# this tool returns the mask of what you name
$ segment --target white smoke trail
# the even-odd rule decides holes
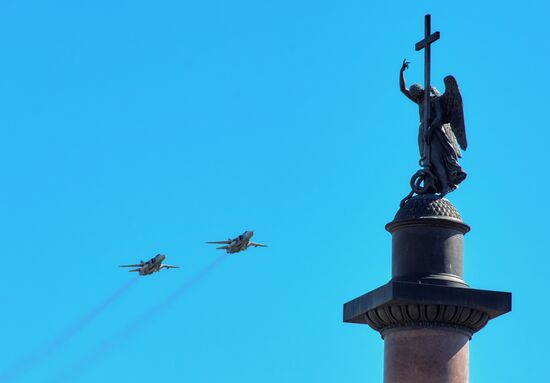
[[[17,360],[0,373],[0,383],[8,383],[18,378],[60,349],[75,336],[79,333],[109,307],[114,303],[136,282],[138,278],[134,277],[118,289],[83,316],[73,323],[68,326],[60,333],[57,336],[30,353]]]
[[[219,257],[202,269],[190,279],[184,282],[176,289],[159,302],[148,309],[120,330],[104,341],[73,363],[66,372],[52,381],[52,383],[73,382],[84,373],[102,357],[125,342],[141,328],[149,323],[167,309],[189,290],[195,286],[219,265],[227,256],[224,254]]]

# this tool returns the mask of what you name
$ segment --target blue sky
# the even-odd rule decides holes
[[[0,7],[0,161],[3,165],[0,193],[0,231],[3,265],[0,293],[3,304],[0,373],[84,321],[71,337],[17,376],[16,382],[97,381],[281,382],[374,382],[383,379],[383,343],[379,335],[365,326],[342,324],[342,304],[390,280],[390,235],[383,230],[396,211],[417,163],[418,110],[398,91],[398,73],[403,57],[411,61],[407,81],[422,82],[422,54],[414,51],[414,44],[422,38],[424,13],[432,13],[432,30],[441,30],[441,39],[433,46],[432,83],[442,89],[444,75],[455,74],[464,98],[469,147],[461,163],[469,175],[459,190],[448,196],[472,228],[465,241],[465,279],[472,287],[513,292],[513,310],[474,336],[470,346],[471,381],[513,382],[537,379],[546,372],[550,335],[538,327],[549,314],[545,270],[550,266],[545,246],[550,211],[545,199],[548,187],[547,148],[550,137],[543,113],[548,110],[544,91],[550,85],[547,19],[550,9],[544,1],[502,3],[498,6],[479,2],[418,2],[232,1],[4,1]],[[203,242],[237,235],[248,228],[256,230],[255,240],[271,245],[217,261],[220,254]],[[183,267],[136,280],[117,265],[147,259],[160,252]],[[214,263],[196,284],[185,284]]]

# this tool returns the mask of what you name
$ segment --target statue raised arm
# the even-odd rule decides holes
[[[410,63],[404,59],[400,71],[400,76],[399,80],[401,92],[413,102],[418,103],[419,101],[419,96],[422,96],[417,94],[418,90],[423,91],[421,86],[418,84],[413,84],[410,89],[407,89],[404,74],[405,70],[407,70]],[[431,93],[435,96],[440,96],[439,91],[435,87],[431,86],[430,89]],[[411,95],[411,89],[413,92]]]

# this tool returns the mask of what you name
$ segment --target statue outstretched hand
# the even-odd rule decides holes
[[[408,70],[408,67],[410,63],[411,62],[406,61],[406,59],[404,59],[402,64],[401,71],[402,72],[404,72],[407,68]]]

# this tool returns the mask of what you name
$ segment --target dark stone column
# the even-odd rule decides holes
[[[463,269],[463,236],[471,229],[462,220],[458,212],[448,200],[431,195],[414,196],[397,213],[393,221],[385,226],[392,235],[392,278],[388,283],[344,305],[344,322],[367,324],[380,333],[385,342],[384,383],[407,382],[468,383],[468,344],[471,336],[485,326],[490,320],[511,310],[511,293],[471,289],[464,280]]]
[[[468,383],[469,334],[444,327],[435,328],[395,329],[387,332],[384,336],[384,383],[390,383]]]

